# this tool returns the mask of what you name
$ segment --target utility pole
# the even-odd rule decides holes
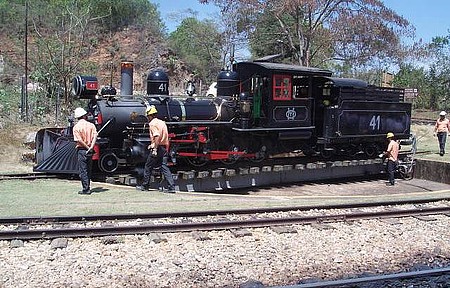
[[[24,42],[24,67],[25,71],[24,75],[24,79],[22,79],[22,95],[21,112],[22,118],[24,121],[28,122],[29,111],[28,110],[28,93],[27,89],[28,77],[28,52],[27,54],[28,49],[27,45],[28,33],[28,0],[26,0],[25,3],[25,21]]]

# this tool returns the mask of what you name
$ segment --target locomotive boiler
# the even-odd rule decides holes
[[[99,170],[110,174],[121,168],[130,169],[143,164],[148,154],[147,147],[149,143],[148,125],[145,113],[146,107],[154,104],[158,111],[158,117],[166,121],[170,135],[170,154],[174,163],[185,162],[192,166],[200,166],[219,161],[228,164],[241,160],[260,161],[281,153],[294,151],[309,157],[352,157],[371,158],[383,151],[386,145],[385,134],[392,131],[398,140],[410,138],[411,104],[404,101],[402,89],[375,87],[356,79],[334,78],[329,70],[261,61],[235,63],[231,70],[220,72],[217,79],[217,98],[196,98],[191,95],[169,96],[169,79],[162,70],[150,71],[147,78],[147,94],[134,96],[132,89],[132,63],[122,63],[120,96],[110,87],[104,87],[99,95],[97,78],[90,76],[76,76],[73,81],[73,94],[80,99],[86,99],[91,121],[97,125],[99,137],[94,158],[98,163]],[[70,151],[73,140],[70,127],[63,129],[42,129],[37,133],[36,171],[59,173],[76,173],[76,159],[71,159]]]

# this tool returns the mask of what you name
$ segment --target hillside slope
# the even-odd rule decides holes
[[[95,74],[98,78],[101,85],[109,85],[111,81],[114,87],[120,87],[120,61],[134,61],[134,91],[138,92],[146,90],[145,80],[149,71],[156,68],[162,68],[169,74],[170,82],[170,93],[182,93],[185,80],[190,79],[191,73],[190,69],[168,48],[164,40],[153,36],[151,32],[136,28],[127,28],[111,35],[100,35],[98,38],[98,43],[94,46],[93,51],[86,60],[95,64],[97,70]],[[15,35],[10,35],[0,31],[0,74],[0,83],[20,85],[20,78],[24,73],[25,54],[24,51],[24,41]],[[28,55],[32,54],[34,49],[33,45],[34,39],[29,35],[28,48]],[[29,56],[28,64],[29,76],[33,70],[32,57]]]

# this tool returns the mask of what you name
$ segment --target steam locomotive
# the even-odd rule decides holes
[[[330,159],[334,157],[374,157],[386,149],[386,132],[393,132],[398,140],[410,138],[411,103],[405,102],[403,89],[370,86],[362,80],[332,77],[331,71],[315,68],[261,61],[233,63],[232,69],[220,72],[217,78],[217,98],[196,98],[193,89],[188,89],[187,95],[169,96],[169,78],[162,70],[150,71],[147,78],[147,94],[142,96],[133,95],[133,62],[121,62],[121,87],[119,96],[113,87],[104,87],[99,95],[99,84],[95,76],[78,76],[73,79],[72,92],[75,97],[88,100],[87,109],[90,115],[90,120],[96,124],[99,134],[93,159],[98,163],[99,170],[105,173],[112,173],[123,167],[132,168],[143,164],[148,154],[147,147],[149,143],[148,126],[145,110],[150,105],[156,105],[158,117],[166,121],[170,135],[170,154],[174,163],[178,165],[182,160],[192,166],[201,166],[218,161],[228,164],[241,160],[258,162],[278,154],[295,151],[304,155]],[[34,170],[55,173],[78,173],[72,132],[70,126],[64,129],[50,128],[40,130],[36,137],[36,165]]]

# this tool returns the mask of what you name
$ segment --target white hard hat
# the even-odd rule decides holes
[[[445,116],[446,114],[446,112],[445,111],[441,111],[439,115],[441,116]]]
[[[87,111],[84,109],[80,107],[79,107],[75,109],[74,114],[75,118],[77,118],[77,119],[82,117],[83,116],[87,114]]]

